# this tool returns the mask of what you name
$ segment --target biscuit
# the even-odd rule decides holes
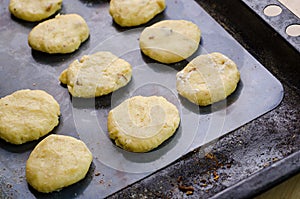
[[[40,21],[49,17],[54,14],[59,10],[61,9],[62,1],[63,0],[29,0],[31,1],[25,0],[10,0],[9,7],[9,11],[16,17],[23,20],[32,22],[39,21]]]
[[[236,65],[233,61],[224,55],[216,52],[211,54],[201,55],[195,58],[181,71],[177,73],[177,78],[176,85],[178,93],[192,102],[196,104],[201,106],[205,106],[222,100],[234,92],[240,79],[240,74]]]
[[[28,39],[29,46],[33,49],[51,54],[59,53],[64,54],[73,52],[78,49],[82,42],[88,39],[89,35],[89,30],[88,26],[85,21],[82,17],[76,14],[68,14],[64,15],[57,15],[55,18],[47,20],[38,24],[38,25],[33,28],[29,34]]]
[[[173,63],[181,61],[191,56],[198,48],[201,36],[201,32],[197,25],[189,21],[183,20],[164,20],[144,29],[141,34],[139,41],[140,47],[143,53],[153,59],[160,62],[165,63]]]
[[[135,26],[143,24],[149,21],[164,10],[166,6],[165,1],[166,0],[152,0],[148,1],[140,0],[111,0],[110,3],[109,12],[110,14],[113,18],[115,22],[121,26],[126,27]]]
[[[157,147],[174,134],[179,125],[180,119],[179,113],[176,107],[172,103],[168,102],[165,98],[157,96],[144,97],[142,96],[136,96],[122,102],[121,104],[110,111],[108,115],[108,129],[110,138],[115,141],[116,145],[128,151],[135,152],[147,152]]]
[[[0,99],[0,137],[4,140],[13,144],[21,144],[29,141],[36,140],[52,131],[54,127],[58,125],[60,112],[60,107],[56,100],[50,95],[44,91],[40,90],[30,90],[20,90],[13,93]]]
[[[96,97],[108,94],[126,85],[131,79],[132,72],[132,68],[130,64],[124,60],[119,58],[111,53],[106,51],[102,51],[91,55],[86,55],[82,57],[79,61],[77,60],[70,64],[68,68],[61,73],[59,79],[63,84],[67,84],[68,89],[72,96],[77,97],[87,98]]]
[[[68,136],[60,135],[56,135],[52,134],[47,137],[38,144],[31,153],[26,163],[26,179],[29,184],[35,189],[40,192],[47,193],[59,190],[70,185],[75,183],[83,179],[86,175],[89,169],[90,165],[92,161],[92,154],[85,144],[81,141],[75,138]]]

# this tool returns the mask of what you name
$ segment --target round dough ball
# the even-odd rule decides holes
[[[32,22],[39,21],[40,21],[49,17],[54,14],[55,14],[55,12],[61,9],[62,1],[63,0],[10,0],[9,7],[9,11],[16,17],[20,19]]]
[[[144,54],[157,61],[164,63],[173,63],[181,61],[187,58],[193,54],[198,48],[201,36],[201,32],[197,25],[189,21],[183,20],[164,20],[144,29],[140,36],[140,40],[139,41],[141,50]]]
[[[89,30],[88,26],[83,18],[77,14],[68,14],[64,15],[58,15],[54,18],[45,21],[40,23],[31,30],[28,37],[28,43],[32,49],[48,53],[50,54],[61,53],[61,54],[73,52],[78,49],[82,42],[88,39],[89,35]]]
[[[13,144],[21,144],[30,141],[36,140],[52,131],[54,127],[58,125],[60,112],[60,107],[56,100],[50,95],[44,91],[40,90],[20,90],[0,99],[0,138],[4,139],[4,140]]]
[[[68,136],[60,135],[56,135],[52,134],[54,135],[50,135],[39,143],[34,149],[31,153],[27,161],[26,166],[26,179],[29,184],[35,189],[40,192],[47,193],[54,191],[59,190],[64,187],[68,186],[77,182],[83,179],[86,175],[89,169],[90,165],[92,161],[92,154],[87,147],[83,142],[75,138]]]
[[[87,98],[96,97],[108,94],[126,85],[131,79],[132,72],[132,68],[130,64],[124,60],[119,58],[111,53],[106,51],[102,51],[91,55],[87,55],[83,56],[80,60],[76,60],[65,70],[61,74],[59,79],[63,84],[67,84],[68,89],[72,96],[77,97]]]
[[[236,65],[233,61],[224,55],[220,53],[213,53],[205,55],[201,55],[192,60],[183,70],[177,73],[177,80],[176,85],[178,93],[192,102],[196,104],[201,106],[205,106],[222,100],[234,92],[240,79],[240,74]]]
[[[128,151],[135,152],[147,152],[157,147],[174,134],[179,125],[180,119],[179,113],[176,107],[172,103],[168,102],[165,98],[157,96],[145,97],[139,96],[128,99],[110,111],[108,117],[108,129],[110,138],[115,141],[116,145]]]
[[[148,1],[142,0],[111,0],[110,3],[109,13],[113,18],[116,23],[124,27],[135,26],[143,24],[149,21],[164,10],[166,6],[165,4],[165,0],[146,0]]]

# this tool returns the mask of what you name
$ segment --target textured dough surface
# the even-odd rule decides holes
[[[67,14],[65,15],[58,15],[54,18],[45,21],[40,23],[31,30],[28,37],[28,43],[32,49],[48,53],[50,54],[61,53],[61,54],[73,52],[78,49],[82,42],[84,42],[89,36],[89,30],[88,26],[85,21],[80,15],[76,14]]]
[[[40,192],[48,193],[49,192],[55,191],[75,183],[79,181],[85,177],[89,169],[90,165],[92,161],[92,154],[87,147],[83,142],[75,138],[69,136],[59,135],[53,135],[48,136],[37,145],[31,153],[27,161],[26,166],[26,179],[29,184],[35,189]]]
[[[173,63],[181,61],[187,58],[193,54],[198,48],[201,36],[201,32],[197,25],[189,21],[183,20],[164,20],[144,29],[140,36],[140,47],[143,53],[153,59],[160,62],[165,63]]]
[[[29,141],[36,140],[43,136],[52,131],[54,127],[58,125],[60,112],[60,107],[56,100],[50,95],[44,91],[40,90],[30,90],[20,90],[13,93],[0,99],[0,137],[6,141],[15,144],[21,144]]]
[[[96,97],[108,94],[126,85],[131,79],[132,72],[132,68],[130,64],[124,60],[119,58],[111,53],[105,51],[101,51],[91,55],[87,55],[83,56],[80,60],[76,60],[65,70],[61,74],[59,79],[63,84],[67,84],[68,89],[72,96],[77,97],[87,98]]]
[[[240,74],[236,65],[233,61],[224,55],[220,53],[210,53],[212,54],[201,55],[195,58],[181,71],[177,73],[177,80],[176,84],[178,93],[192,102],[198,105],[205,106],[222,100],[234,92],[240,79]]]
[[[36,21],[40,21],[49,17],[54,14],[55,14],[55,12],[61,9],[62,1],[63,0],[10,0],[9,7],[10,12],[16,17],[24,20],[33,22]]]
[[[131,26],[135,26],[143,24],[149,21],[164,10],[166,6],[165,4],[165,0],[146,0],[148,1],[142,0],[111,0],[110,2],[110,6],[109,11],[115,22],[121,26],[127,27]]]
[[[157,96],[146,97],[140,96],[136,96],[125,101],[110,111],[108,117],[108,129],[110,138],[115,141],[116,145],[128,151],[137,152],[147,152],[157,147],[174,134],[179,125],[180,119],[179,113],[176,107],[172,103],[168,102],[165,98]]]

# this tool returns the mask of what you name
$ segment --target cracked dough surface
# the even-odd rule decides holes
[[[0,137],[6,141],[15,144],[22,144],[29,141],[36,140],[52,131],[54,127],[58,125],[60,112],[60,107],[56,100],[50,95],[44,91],[40,90],[30,90],[20,90],[15,92],[0,99]]]
[[[240,74],[236,65],[233,61],[224,55],[216,52],[211,54],[201,55],[195,58],[181,71],[177,73],[177,80],[176,85],[178,93],[192,102],[196,104],[201,106],[205,106],[222,100],[234,92],[240,79]]]
[[[40,21],[49,17],[54,14],[55,14],[55,12],[61,9],[62,1],[63,0],[14,0],[10,0],[9,7],[9,11],[16,17],[24,20],[33,22],[38,21]]]
[[[144,54],[157,61],[164,63],[173,63],[181,61],[191,56],[198,48],[201,36],[201,32],[197,25],[189,21],[183,20],[165,20],[156,23],[153,25],[144,29],[141,34],[139,42],[141,50]]]
[[[166,0],[111,0],[110,3],[109,13],[113,18],[115,22],[121,26],[127,27],[140,25],[145,23],[149,21],[164,10],[166,6],[165,1]]]
[[[26,179],[29,184],[35,189],[40,192],[47,193],[54,191],[59,190],[64,187],[68,186],[77,182],[83,179],[86,175],[89,169],[90,165],[92,161],[92,154],[87,147],[83,142],[77,139],[70,136],[58,135],[51,134],[47,137],[38,144],[31,153],[26,163]]]
[[[59,53],[64,54],[73,52],[78,49],[82,42],[88,39],[89,35],[89,29],[87,24],[81,16],[77,14],[67,14],[63,15],[58,15],[54,18],[45,21],[40,23],[31,30],[28,37],[28,42],[30,47],[35,50],[40,51],[51,54],[55,54]]]
[[[165,98],[157,96],[146,97],[140,96],[135,96],[125,101],[110,111],[108,117],[108,129],[110,138],[115,141],[116,145],[128,151],[137,152],[147,152],[157,147],[174,134],[179,125],[180,119],[179,113],[176,106],[166,100]]]
[[[101,51],[91,55],[87,55],[83,56],[80,60],[76,60],[65,70],[61,74],[59,79],[63,84],[67,84],[68,89],[72,96],[77,97],[87,98],[96,97],[108,94],[126,85],[131,79],[132,72],[132,68],[130,64],[124,60],[119,58],[111,53],[106,51]]]

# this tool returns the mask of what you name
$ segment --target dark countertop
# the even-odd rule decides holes
[[[300,172],[300,120],[299,91],[300,87],[299,74],[300,53],[288,43],[267,24],[240,1],[236,0],[211,1],[206,0],[197,0],[198,3],[260,62],[283,84],[285,92],[283,100],[278,107],[212,143],[202,147],[188,154],[171,165],[111,196],[111,198],[207,198],[211,197],[220,198],[250,198],[272,187],[290,177]],[[188,195],[185,189],[194,189],[193,194]]]

